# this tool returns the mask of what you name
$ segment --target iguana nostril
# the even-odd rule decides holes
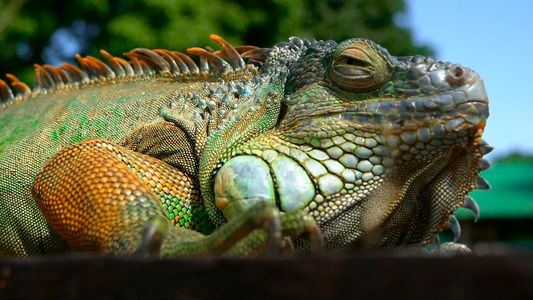
[[[449,71],[447,76],[447,80],[450,84],[455,85],[463,85],[466,81],[468,73],[466,69],[460,66],[456,66]]]

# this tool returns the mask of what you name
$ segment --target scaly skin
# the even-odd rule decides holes
[[[196,70],[183,56],[165,51],[135,50],[127,54],[130,63],[107,56],[110,68],[95,59],[79,58],[85,74],[66,66],[61,71],[37,68],[38,84],[32,95],[16,80],[12,83],[21,96],[12,98],[6,84],[0,81],[4,108],[0,113],[0,235],[7,237],[0,242],[0,254],[29,255],[85,250],[124,254],[140,252],[169,256],[221,253],[232,255],[249,255],[282,250],[304,252],[322,247],[331,252],[352,247],[415,247],[428,245],[436,234],[449,227],[459,232],[452,212],[463,205],[478,214],[475,202],[466,196],[472,189],[489,187],[478,175],[488,164],[481,157],[491,149],[480,140],[488,113],[488,101],[481,78],[475,72],[461,66],[422,57],[394,57],[376,43],[358,38],[338,44],[331,42],[309,42],[294,38],[271,49],[234,48],[218,37],[212,36],[224,49],[214,55],[195,47],[188,51],[210,62]],[[237,51],[256,65],[245,66]],[[229,65],[215,56],[229,56]]]

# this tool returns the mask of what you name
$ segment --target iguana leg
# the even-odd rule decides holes
[[[169,221],[169,215],[162,203],[166,200],[183,202],[194,210],[192,215],[204,215],[197,185],[186,174],[167,164],[149,156],[143,155],[100,139],[94,139],[79,143],[63,150],[46,163],[36,177],[33,189],[33,194],[44,216],[62,237],[79,250],[108,252],[119,254],[134,253],[139,247],[153,251],[154,247],[149,241],[142,242],[143,236],[150,238],[161,236],[161,244],[155,246],[162,256],[191,255],[226,251],[256,229],[264,229],[268,232],[266,242],[272,252],[279,246],[282,233],[299,233],[290,224],[302,227],[298,222],[286,217],[280,218],[286,225],[285,231],[280,231],[281,224],[278,209],[268,203],[259,203],[243,212],[241,216],[225,224],[207,237],[196,230],[210,226],[206,219],[190,219],[183,226],[177,216],[170,215],[175,218]],[[258,244],[264,245],[265,240],[248,238],[241,244],[243,248],[252,249]]]
[[[280,220],[283,238],[280,251],[291,255],[295,249],[290,238],[287,237],[302,237],[307,238],[311,252],[316,253],[322,250],[323,244],[323,238],[321,232],[313,218],[306,213],[302,211],[295,210],[280,214]],[[257,230],[239,242],[228,251],[227,255],[230,256],[251,255],[257,255],[265,250],[267,235],[265,231]],[[271,206],[270,202],[260,202],[266,205]]]
[[[192,206],[200,207],[199,193],[194,182],[182,172],[156,159],[137,153],[100,139],[92,139],[74,145],[61,151],[44,165],[35,179],[33,194],[39,207],[48,221],[64,239],[79,250],[131,253],[139,246],[144,227],[155,219],[160,219],[179,223],[179,219],[170,220],[161,202],[166,200],[182,202]],[[200,239],[203,235],[196,231],[180,228],[176,232],[181,237]],[[193,226],[201,224],[195,220]]]

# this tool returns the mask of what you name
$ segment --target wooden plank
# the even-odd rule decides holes
[[[430,256],[392,256],[383,254],[269,259],[224,259],[218,258],[164,259],[133,257],[122,258],[80,255],[71,256],[22,259],[18,258],[0,258],[0,299],[219,299],[223,298],[250,299],[452,299],[533,299],[533,253],[511,255],[467,256],[446,257]]]

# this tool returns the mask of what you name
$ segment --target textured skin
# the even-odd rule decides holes
[[[129,54],[130,62],[127,66],[107,68],[91,61],[93,67],[84,68],[87,78],[60,85],[53,71],[37,71],[38,85],[31,96],[7,97],[5,83],[0,122],[0,255],[32,255],[87,250],[121,254],[146,251],[166,256],[227,252],[232,255],[243,255],[291,247],[290,236],[297,252],[318,248],[322,231],[325,250],[334,251],[352,247],[374,247],[421,246],[429,244],[435,235],[450,226],[449,219],[455,210],[464,205],[467,194],[479,184],[480,162],[488,147],[480,140],[488,113],[488,102],[481,79],[475,72],[460,66],[423,57],[393,57],[384,49],[370,41],[355,39],[338,44],[334,42],[308,42],[293,37],[289,43],[282,43],[271,49],[260,49],[247,56],[260,64],[260,68],[236,61],[231,47],[218,40],[230,58],[230,66],[195,48],[191,52],[206,58],[211,65],[199,65],[205,72],[182,72],[162,61],[172,61],[160,51],[149,59]],[[73,79],[77,71],[65,71]]]

